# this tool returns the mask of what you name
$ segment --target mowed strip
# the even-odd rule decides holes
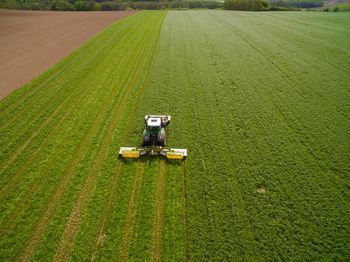
[[[73,12],[22,11],[6,10],[0,10],[0,34],[2,40],[0,44],[0,57],[2,57],[2,62],[0,66],[0,100],[6,96],[46,70],[72,51],[80,46],[80,45],[105,27],[122,18],[135,13],[134,11],[118,12],[89,12],[85,13]]]
[[[48,162],[37,164],[34,158],[30,160],[35,168],[40,168],[42,173],[32,172],[42,180],[33,180],[30,176],[22,182],[24,188],[32,180],[40,191],[44,189],[43,185],[48,184],[47,190],[52,194],[48,199],[45,195],[47,208],[41,198],[40,208],[29,217],[25,227],[25,231],[31,230],[28,240],[24,244],[23,252],[18,259],[25,260],[31,257],[49,222],[55,212],[60,212],[60,207],[68,210],[73,207],[74,199],[78,201],[70,217],[65,217],[60,222],[67,221],[68,230],[55,233],[60,236],[61,232],[66,239],[74,240],[75,232],[79,227],[79,218],[95,182],[101,163],[105,158],[105,154],[112,137],[117,140],[115,130],[126,113],[125,109],[129,110],[129,106],[133,107],[136,103],[134,99],[140,88],[140,84],[147,74],[147,66],[152,57],[146,54],[155,49],[158,37],[157,26],[152,28],[152,24],[161,25],[165,13],[159,12],[145,12],[129,18],[110,28],[100,36],[102,41],[109,37],[113,37],[116,41],[100,52],[98,37],[86,45],[86,49],[92,44],[97,54],[102,55],[100,59],[110,62],[104,65],[98,63],[91,67],[89,76],[94,80],[103,77],[102,81],[90,82],[88,95],[78,104],[78,108],[91,101],[99,102],[88,111],[82,110],[74,110],[74,114],[89,114],[94,117],[88,119],[74,115],[71,122],[64,121],[60,131],[65,133],[65,129],[79,122],[83,124],[83,129],[73,130],[80,134],[84,129],[85,131],[78,141],[68,141],[74,144],[75,150],[70,150],[71,154],[55,162],[49,161],[51,167],[47,166]],[[86,166],[91,166],[91,175],[87,175],[79,184],[73,185],[82,190],[80,196],[72,193],[69,206],[61,206],[60,198],[70,196],[65,193],[67,186],[72,185],[70,181],[77,173],[77,169],[89,154],[90,145],[97,142],[99,150],[94,151],[90,163],[85,162]],[[15,209],[16,213],[20,212],[22,218],[35,204],[35,197],[40,195],[40,192],[27,191],[34,198],[24,205],[22,211]],[[59,169],[55,170],[55,176],[58,182],[55,187],[51,178],[46,182],[44,173],[46,168],[50,170],[59,164]],[[21,225],[15,220],[9,234],[21,229]],[[58,250],[69,251],[70,246],[61,241]],[[1,239],[1,245],[15,241],[7,238],[5,234]],[[118,33],[120,31],[128,32],[122,41],[118,41]],[[52,159],[59,155],[59,146],[56,151],[51,152]],[[4,256],[14,256],[16,252],[4,252]],[[83,86],[76,85],[75,89],[85,90]],[[45,142],[41,147],[43,152],[47,150]],[[21,246],[17,238],[17,249]],[[95,75],[94,71],[98,72],[101,68],[101,73]],[[71,102],[74,107],[78,100]],[[57,127],[53,129],[53,135],[57,131]],[[67,112],[69,119],[72,112]],[[66,165],[66,169],[62,169],[62,165]],[[36,212],[42,209],[42,213]],[[67,63],[71,62],[68,57]],[[5,221],[7,227],[9,222]],[[139,26],[140,22],[144,26]],[[84,77],[80,77],[82,82]],[[95,111],[95,115],[90,114]],[[33,221],[37,221],[34,226]],[[58,260],[61,255],[57,255]]]
[[[55,256],[56,260],[66,260],[69,254],[69,248],[71,247],[80,224],[81,217],[81,213],[84,208],[94,187],[98,173],[103,162],[107,155],[108,149],[113,137],[113,132],[116,129],[117,125],[125,113],[125,109],[131,92],[135,86],[136,82],[143,75],[140,75],[143,70],[148,64],[146,59],[148,54],[153,48],[154,40],[157,40],[158,31],[154,30],[149,32],[146,31],[145,35],[140,44],[143,50],[140,52],[139,61],[136,65],[136,69],[127,87],[127,91],[124,96],[122,101],[118,105],[118,109],[113,116],[113,120],[112,123],[107,130],[94,162],[92,171],[90,175],[83,186],[82,191],[77,202],[74,206],[61,240],[60,245]],[[141,87],[138,93],[142,91],[143,84]],[[137,105],[138,99],[136,99],[135,107]]]
[[[99,259],[100,254],[107,255],[103,251],[103,246],[113,243],[113,250],[107,253],[110,260],[119,248],[119,245],[122,241],[117,234],[120,232],[120,238],[124,234],[124,239],[128,239],[129,244],[124,247],[128,250],[131,243],[132,235],[125,233],[134,230],[127,230],[121,227],[125,223],[131,223],[128,228],[134,228],[134,222],[129,221],[128,214],[130,215],[130,203],[127,204],[125,211],[125,218],[123,209],[124,201],[128,199],[128,186],[124,184],[127,181],[131,182],[131,178],[133,178],[133,174],[125,174],[129,171],[123,169],[122,161],[114,163],[118,156],[117,148],[121,145],[129,144],[130,131],[134,128],[134,123],[141,123],[135,114],[142,100],[139,100],[143,90],[147,88],[149,76],[148,71],[151,66],[156,49],[149,48],[143,55],[145,62],[141,68],[144,78],[140,77],[138,83],[139,89],[130,101],[127,113],[123,114],[123,127],[117,130],[113,139],[110,143],[107,154],[105,163],[101,167],[100,184],[98,180],[96,186],[93,190],[91,202],[87,203],[85,214],[81,222],[81,226],[76,244],[70,258],[85,257],[92,260]],[[151,36],[150,43],[158,40],[161,23],[160,23],[165,16],[165,12],[157,12],[158,18],[154,15],[152,24],[153,28],[148,26]],[[106,228],[110,222],[116,223],[116,218],[113,214],[115,208],[119,209],[118,216],[120,219],[118,226],[112,228],[113,234],[119,237],[116,238],[110,235]],[[99,192],[108,190],[107,199]],[[108,180],[112,181],[101,188],[101,184]],[[138,203],[133,200],[136,209],[132,212],[136,214]],[[130,198],[132,198],[131,192],[135,191],[130,187]],[[135,198],[140,194],[140,188]],[[85,256],[90,253],[92,256]],[[90,227],[92,223],[95,227]],[[85,250],[83,254],[80,251]],[[115,172],[110,172],[115,169]]]

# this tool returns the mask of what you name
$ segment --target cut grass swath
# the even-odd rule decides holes
[[[63,260],[67,259],[69,253],[69,249],[68,245],[72,245],[73,240],[80,223],[81,213],[90,195],[89,195],[96,182],[98,172],[107,152],[107,148],[111,142],[113,131],[114,131],[119,120],[119,117],[122,116],[125,110],[126,103],[129,98],[130,93],[135,84],[137,77],[139,77],[139,71],[143,64],[139,63],[134,74],[132,79],[128,85],[127,90],[122,100],[119,104],[119,108],[118,109],[113,116],[113,121],[106,132],[108,135],[104,137],[95,160],[91,174],[88,177],[83,187],[80,195],[78,200],[75,205],[68,221],[68,224],[61,238],[60,245],[56,254],[58,255],[59,260]],[[148,51],[148,41],[143,41],[145,47],[144,49]],[[66,256],[62,259],[61,255]],[[145,54],[140,55],[145,57]]]

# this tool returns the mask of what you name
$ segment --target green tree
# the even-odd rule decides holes
[[[77,11],[85,11],[87,10],[87,6],[86,6],[85,2],[78,0],[80,1],[75,2],[74,5],[74,9]]]
[[[228,10],[234,10],[253,11],[257,11],[262,10],[262,4],[261,0],[225,0],[224,4],[224,8]]]

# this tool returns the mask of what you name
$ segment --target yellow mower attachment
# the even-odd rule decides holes
[[[139,158],[143,156],[159,156],[164,157],[168,159],[173,159],[182,160],[187,157],[187,149],[170,148],[166,146],[166,127],[170,124],[171,116],[169,115],[147,115],[144,117],[145,123],[145,128],[143,132],[142,139],[142,144],[138,147],[121,147],[119,151],[119,156],[125,158]]]
[[[147,156],[145,155],[154,156],[162,156],[167,158],[168,159],[184,160],[187,156],[187,149],[181,149],[162,147],[154,146],[150,146],[148,147],[121,147],[119,151],[119,156],[123,157],[124,158],[139,158],[142,156]]]
[[[140,151],[135,147],[121,147],[119,151],[119,155],[120,155],[125,158],[139,158],[140,156]]]
[[[172,159],[181,160],[186,158],[187,156],[187,150],[185,149],[178,149],[170,148],[170,149],[165,155],[167,159]]]

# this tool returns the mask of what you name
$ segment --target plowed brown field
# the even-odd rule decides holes
[[[0,99],[10,94],[11,92],[20,87],[56,63],[62,58],[67,55],[96,33],[117,20],[136,12],[133,11],[103,12],[61,12],[39,11],[26,11],[0,10],[0,95]]]

